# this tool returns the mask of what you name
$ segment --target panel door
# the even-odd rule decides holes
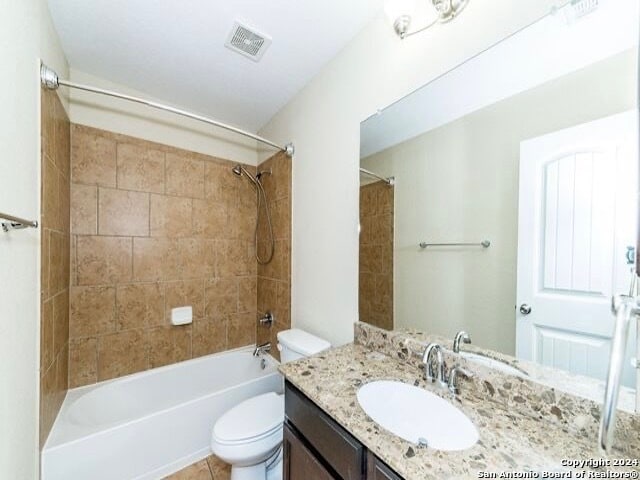
[[[516,353],[518,357],[561,369],[602,379],[606,376],[613,322],[610,304],[612,294],[628,293],[634,259],[637,217],[637,116],[635,112],[626,112],[521,142],[520,173],[517,296],[516,315]],[[633,341],[627,350],[629,358],[624,383],[630,385],[636,384],[631,362]]]

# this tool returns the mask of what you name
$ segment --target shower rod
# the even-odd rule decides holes
[[[362,173],[369,176],[377,179],[384,182],[388,185],[391,186],[395,184],[395,177],[391,177],[385,178],[370,171],[366,169],[362,168],[360,168],[360,173]]]
[[[121,99],[129,101],[172,113],[199,121],[248,137],[284,152],[291,158],[296,150],[291,142],[283,146],[258,135],[204,116],[146,99],[96,87],[80,84],[66,80],[60,79],[55,71],[43,64],[41,64],[40,74],[42,87],[51,90],[57,90],[61,85],[66,87]]]

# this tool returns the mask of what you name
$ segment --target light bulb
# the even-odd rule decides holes
[[[416,5],[416,0],[386,0],[384,7],[385,14],[389,22],[394,28],[398,35],[403,36],[408,30],[411,19],[415,11]]]

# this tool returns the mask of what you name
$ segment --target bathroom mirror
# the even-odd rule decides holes
[[[597,9],[589,13],[574,10],[571,3],[490,48],[364,121],[361,126],[360,248],[360,320],[386,329],[415,330],[451,339],[460,330],[468,331],[474,346],[584,376],[605,379],[613,324],[610,308],[611,295],[629,292],[636,255],[638,206],[638,4],[632,0],[600,1]],[[629,344],[623,384],[635,389],[637,369],[632,366],[637,354],[635,323]]]

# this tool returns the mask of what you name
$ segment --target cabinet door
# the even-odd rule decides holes
[[[367,480],[402,480],[402,478],[394,472],[375,456],[368,451],[368,459]]]
[[[305,479],[310,480],[333,480],[333,476],[326,470],[318,460],[306,447],[291,429],[285,423],[284,428],[283,449],[284,447],[284,480],[301,480]]]

